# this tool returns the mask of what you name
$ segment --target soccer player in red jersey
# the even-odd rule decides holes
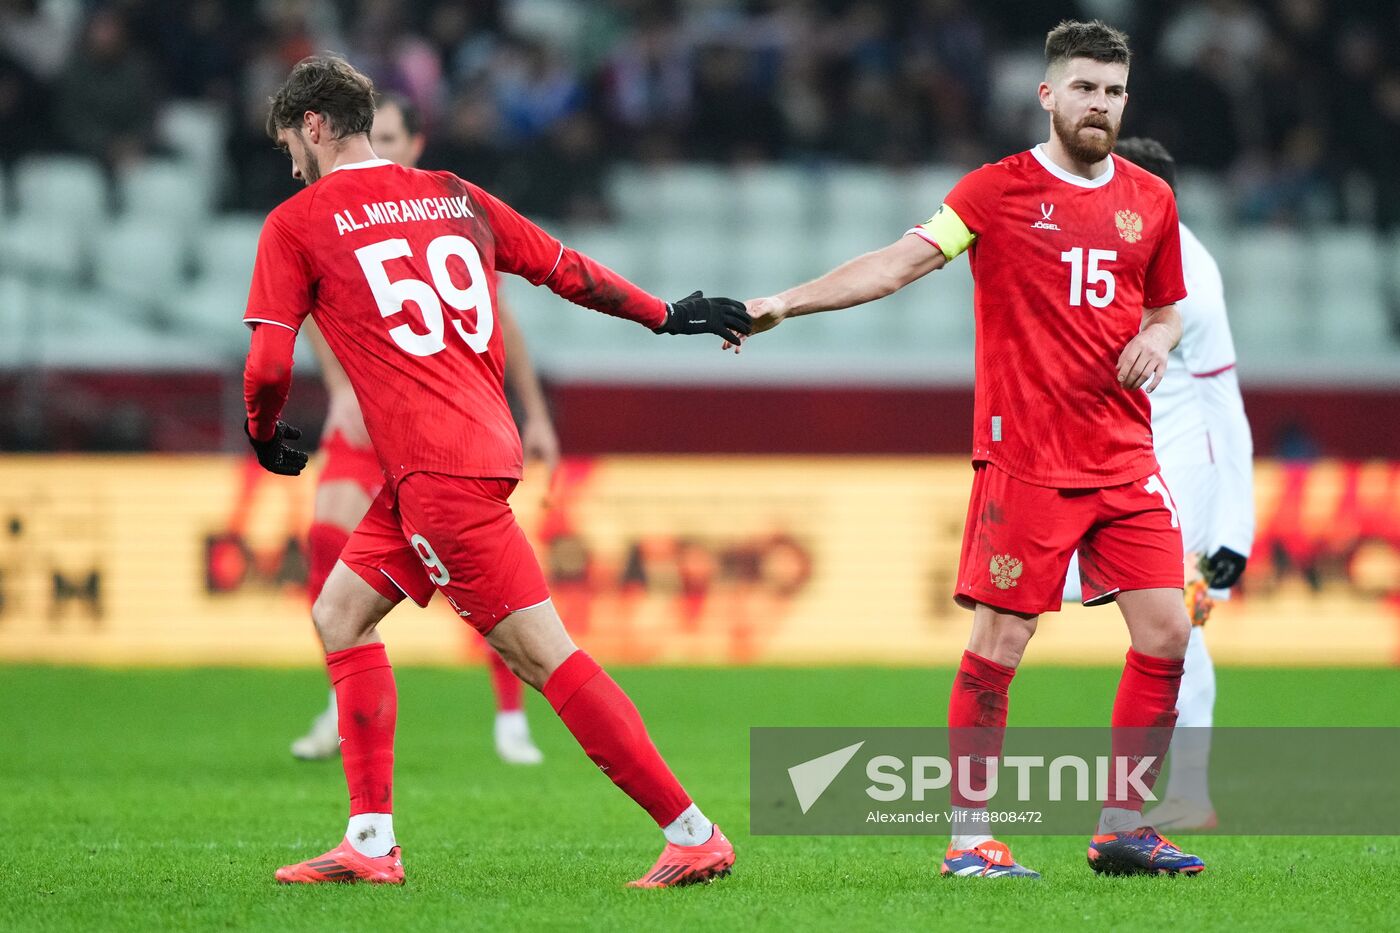
[[[936,214],[891,245],[854,259],[812,282],[748,303],[756,334],[793,317],[857,305],[892,293],[968,251],[975,283],[976,369],[973,482],[955,599],[974,612],[971,636],[954,681],[949,713],[950,743],[955,763],[954,834],[941,870],[948,875],[988,877],[1037,876],[989,834],[985,802],[956,789],[986,790],[984,757],[1000,755],[1011,681],[1042,612],[1058,610],[1067,563],[1078,548],[1086,604],[1117,601],[1132,641],[1112,712],[1114,764],[1134,758],[1160,763],[1168,747],[1190,625],[1183,604],[1182,542],[1171,497],[1157,470],[1147,395],[1160,380],[1182,329],[1175,303],[1185,296],[1176,206],[1166,182],[1111,154],[1124,110],[1130,53],[1124,34],[1098,21],[1062,23],[1048,34],[1040,104],[1051,115],[1048,141],[967,174],[951,191]],[[1111,771],[1110,793],[1088,851],[1091,865],[1101,872],[1195,873],[1204,865],[1141,823],[1141,791]],[[1150,790],[1156,767],[1141,782]]]
[[[245,321],[253,330],[245,372],[246,430],[261,465],[275,473],[295,475],[305,467],[306,455],[287,444],[301,435],[278,419],[289,391],[295,333],[310,314],[350,380],[387,482],[331,570],[312,612],[337,698],[342,757],[350,798],[350,819],[342,843],[320,857],[278,869],[276,878],[287,883],[357,882],[402,883],[403,869],[392,823],[392,764],[398,695],[377,624],[405,595],[423,606],[435,587],[528,684],[540,690],[594,763],[661,826],[667,843],[656,865],[632,885],[657,888],[706,881],[730,871],[734,848],[683,789],[652,742],[637,710],[619,686],[570,639],[553,607],[543,574],[506,501],[521,476],[522,448],[504,398],[502,342],[495,315],[495,271],[514,273],[588,308],[639,322],[661,334],[711,334],[739,343],[752,323],[739,302],[694,294],[670,305],[558,241],[482,189],[449,173],[412,170],[376,157],[369,139],[374,110],[372,82],[335,56],[314,56],[299,63],[272,101],[267,125],[307,187],[268,215],[260,239]]]
[[[324,461],[317,486],[312,526],[309,533],[308,594],[313,605],[350,535],[384,485],[384,475],[374,451],[350,381],[313,322],[303,328],[315,353],[330,402],[321,445]],[[561,453],[540,382],[529,357],[523,334],[503,302],[494,308],[501,328],[507,362],[505,377],[524,411],[520,440],[525,458],[543,462],[552,477]],[[531,738],[524,708],[522,684],[496,651],[489,651],[487,657],[497,710],[492,733],[498,757],[509,764],[534,765],[544,758]],[[394,98],[379,99],[370,136],[376,155],[414,169],[426,145],[415,107],[408,102]],[[332,689],[328,707],[316,717],[310,730],[291,744],[292,755],[303,760],[327,759],[339,754],[339,737],[335,694]]]

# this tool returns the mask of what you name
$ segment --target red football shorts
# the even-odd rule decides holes
[[[372,500],[379,494],[385,483],[383,471],[372,446],[354,447],[337,431],[323,440],[320,448],[325,460],[318,478],[319,483],[350,481],[360,486]]]
[[[512,479],[483,479],[418,472],[401,479],[396,491],[386,486],[350,537],[340,559],[381,595],[396,602],[407,596],[420,606],[426,606],[435,587],[440,590],[460,616],[484,635],[510,613],[538,605],[550,598],[546,582],[531,547],[508,505],[508,498],[518,482]]]
[[[1175,504],[1158,473],[1123,485],[1089,489],[1061,489],[1025,483],[993,465],[981,461],[976,466],[962,548],[955,600],[967,609],[980,602],[1002,610],[1031,614],[1059,610],[1070,557],[1078,548],[1085,606],[1111,602],[1119,591],[1153,588],[1184,588],[1182,542]]]

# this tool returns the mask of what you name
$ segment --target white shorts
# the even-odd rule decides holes
[[[1211,463],[1173,464],[1165,459],[1161,461],[1160,473],[1171,494],[1177,508],[1185,553],[1202,554],[1210,547],[1217,505],[1218,481],[1217,466]]]

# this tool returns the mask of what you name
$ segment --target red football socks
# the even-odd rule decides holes
[[[523,684],[497,652],[491,650],[488,654],[488,662],[493,689],[496,699],[498,713],[515,712],[523,709]]]
[[[392,812],[392,792],[393,750],[397,708],[396,688],[391,667],[383,643],[375,643],[329,653],[326,658],[329,676],[336,693],[342,759],[350,797],[350,815]]]
[[[1139,781],[1150,791],[1158,776],[1169,746],[1177,716],[1176,703],[1185,660],[1149,656],[1129,648],[1112,713],[1112,762],[1110,768],[1107,807],[1140,811],[1143,805],[1142,792],[1126,777],[1137,769],[1138,763],[1150,755],[1152,763],[1139,771]],[[1120,779],[1124,785],[1120,794]]]
[[[312,523],[308,536],[308,565],[307,586],[308,596],[313,604],[319,596],[328,576],[335,564],[349,539],[349,532],[339,526],[322,522]]]
[[[950,752],[954,771],[950,801],[955,807],[986,808],[986,800],[972,800],[962,789],[974,792],[984,791],[987,786],[985,758],[1000,756],[1007,718],[1009,686],[1016,670],[965,650],[953,685],[948,715]]]
[[[545,683],[542,692],[591,760],[621,789],[644,809],[662,828],[674,821],[692,802],[656,749],[635,706],[613,679],[585,651],[579,650],[568,657]]]

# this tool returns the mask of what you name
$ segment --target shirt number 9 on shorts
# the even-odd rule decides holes
[[[467,331],[458,317],[451,321],[461,339],[476,353],[485,353],[494,329],[494,317],[488,282],[479,252],[470,239],[455,235],[443,235],[428,243],[425,256],[432,284],[413,278],[390,280],[384,264],[392,260],[412,257],[412,251],[406,239],[394,238],[371,244],[356,250],[355,254],[375,298],[381,316],[387,319],[401,313],[407,303],[412,302],[419,310],[427,332],[420,333],[407,323],[390,328],[389,335],[401,349],[415,356],[426,357],[446,349],[444,303],[461,313],[476,308],[477,324],[475,332]],[[471,283],[467,288],[459,288],[454,282],[447,264],[453,256],[463,261]]]
[[[429,572],[429,579],[438,586],[446,585],[451,580],[447,569],[438,557],[430,544],[421,534],[415,534],[409,539],[411,544]]]

